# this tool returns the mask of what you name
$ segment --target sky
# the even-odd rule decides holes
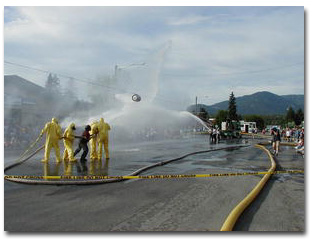
[[[197,7],[192,7],[4,7],[4,75],[17,74],[35,83],[44,86],[48,71],[60,75],[68,75],[78,79],[95,82],[98,78],[114,76],[115,64],[125,70],[136,74],[146,70],[147,63],[154,63],[152,58],[168,47],[164,54],[156,64],[158,68],[158,101],[167,102],[180,109],[185,109],[189,104],[194,104],[196,96],[199,103],[210,105],[228,99],[232,90],[236,97],[262,91],[269,91],[278,95],[297,94],[304,94],[304,7]],[[81,89],[81,94],[91,85],[84,82],[76,81],[76,87]],[[67,84],[67,78],[60,77],[62,86]],[[146,63],[141,71],[142,63]]]

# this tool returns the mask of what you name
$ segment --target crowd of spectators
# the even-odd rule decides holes
[[[281,141],[286,142],[291,142],[296,144],[295,148],[297,152],[304,156],[304,127],[296,126],[298,127],[292,128],[287,127],[283,129],[273,128],[270,131],[270,135],[274,136],[274,134],[273,130],[275,129],[279,130],[280,136]],[[265,135],[267,131],[266,129],[263,129],[262,132],[263,135]]]
[[[298,152],[304,156],[304,127],[300,127],[290,128],[286,127],[288,128],[282,130],[282,139],[286,142],[294,142],[297,144],[295,148],[297,152]]]
[[[304,132],[304,128],[298,127],[293,128],[289,128],[287,127],[281,131],[281,136],[282,134],[283,141],[290,142],[299,142],[301,136]]]
[[[4,148],[7,149],[23,149],[37,138],[41,129],[41,127],[24,127],[16,124],[12,124],[4,127]]]
[[[297,151],[298,152],[302,154],[304,157],[304,129],[303,127],[300,133],[299,132],[299,137],[297,141],[297,146],[295,148]]]

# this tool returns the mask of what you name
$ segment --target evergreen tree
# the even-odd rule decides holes
[[[253,114],[251,115],[244,115],[244,120],[248,122],[256,122],[256,125],[259,130],[262,130],[265,126],[265,122],[263,117],[259,115],[255,115]]]
[[[224,110],[219,110],[216,115],[215,117],[216,119],[216,125],[217,123],[218,127],[221,127],[221,123],[224,122],[228,121],[227,120],[228,115],[228,111]]]
[[[291,122],[295,121],[295,112],[292,107],[289,107],[287,111],[286,118],[286,120],[287,122]]]
[[[236,104],[236,100],[234,95],[233,92],[231,92],[229,100],[228,113],[228,119],[230,122],[234,120],[237,121],[238,121],[237,109]]]
[[[236,129],[234,127],[233,121],[238,121],[238,118],[236,104],[235,96],[234,95],[232,91],[229,98],[228,112],[227,121],[226,119],[228,130],[232,130]]]
[[[296,112],[294,117],[295,125],[301,125],[301,124],[304,119],[304,114],[302,110],[303,109],[298,109]]]
[[[45,86],[48,90],[49,89],[52,87],[53,82],[53,78],[51,72],[48,76],[47,80],[46,81]]]
[[[53,75],[50,73],[46,81],[45,86],[48,91],[60,92],[59,91],[60,81],[56,74],[54,75]]]

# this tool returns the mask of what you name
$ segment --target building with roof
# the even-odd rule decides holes
[[[32,125],[41,119],[43,119],[43,113],[45,117],[45,110],[43,104],[44,96],[45,92],[45,88],[44,88],[16,75],[4,75],[4,118],[5,126],[14,124],[15,125],[27,126]]]

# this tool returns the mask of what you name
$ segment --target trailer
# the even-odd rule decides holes
[[[240,120],[240,124],[241,132],[246,133],[256,133],[257,131],[256,122],[247,122],[242,120],[241,122]]]

